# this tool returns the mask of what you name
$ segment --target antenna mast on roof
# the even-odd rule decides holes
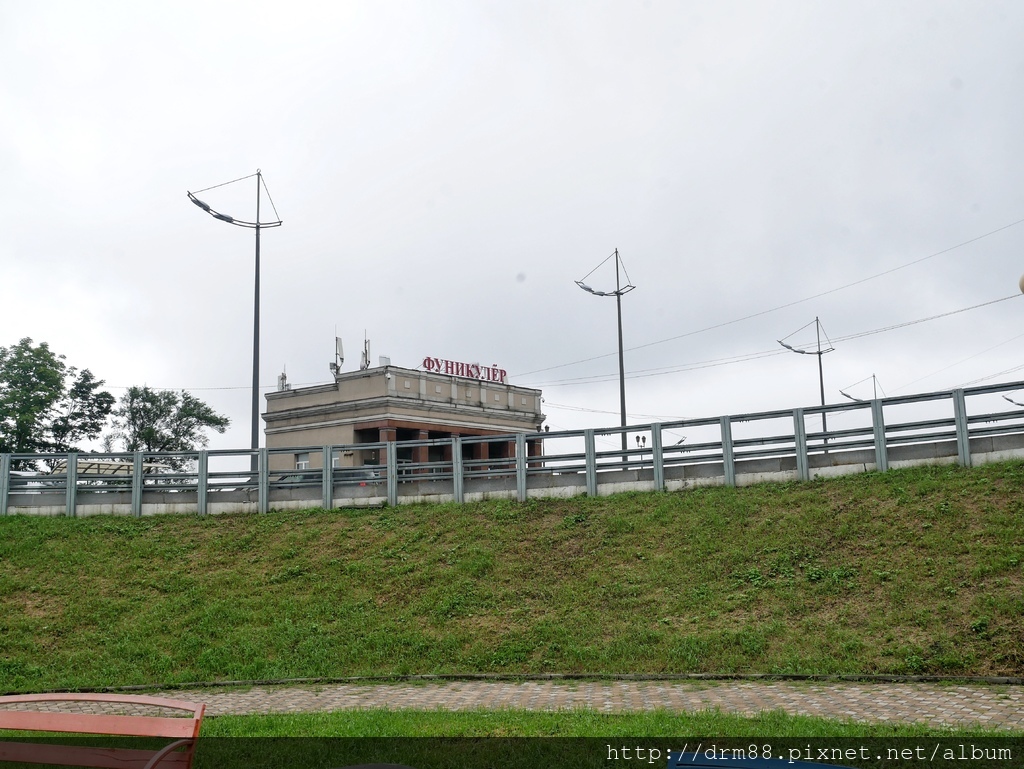
[[[333,375],[337,378],[340,372],[341,367],[344,362],[344,357],[342,339],[337,336],[337,331],[336,329],[335,346],[335,361],[329,364],[329,367]]]
[[[370,365],[370,341],[366,335],[366,331],[364,329],[364,349],[362,353],[360,368],[362,370],[368,369]]]

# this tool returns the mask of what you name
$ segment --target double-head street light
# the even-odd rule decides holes
[[[255,230],[255,269],[254,292],[253,350],[251,407],[251,447],[254,452],[251,461],[251,469],[255,472],[258,467],[258,459],[255,452],[259,447],[259,343],[260,321],[260,229],[268,227],[279,227],[283,222],[278,218],[271,222],[260,221],[261,191],[265,189],[261,172],[258,168],[255,174],[198,191],[202,192],[256,176],[257,181],[256,212],[256,221],[242,220],[217,211],[200,199],[192,192],[186,192],[192,202],[215,218],[230,224]],[[267,190],[268,199],[277,218],[276,208]]]
[[[618,331],[618,352],[620,395],[620,427],[625,428],[626,424],[626,409],[624,375],[623,340],[622,327],[621,297],[635,288],[629,281],[628,273],[626,276],[626,285],[622,286],[620,282],[620,266],[624,274],[626,269],[621,264],[618,250],[615,249],[614,254],[616,270],[616,290],[612,292],[597,291],[582,281],[602,265],[596,267],[582,279],[574,282],[583,290],[600,297],[614,296],[616,299]],[[627,437],[623,428],[621,439],[624,463],[627,459],[625,453],[627,449]]]

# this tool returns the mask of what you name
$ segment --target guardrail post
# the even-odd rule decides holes
[[[142,513],[143,473],[143,452],[135,451],[133,457],[132,487],[131,492],[131,514],[136,517],[141,517]]]
[[[398,466],[397,457],[397,445],[395,441],[387,441],[386,446],[387,478],[387,501],[389,506],[396,506],[398,503],[398,483],[397,470]]]
[[[516,467],[517,497],[519,502],[525,502],[527,498],[527,473],[526,450],[526,443],[525,434],[519,432],[516,436]]]
[[[796,458],[797,474],[799,481],[810,481],[810,475],[809,460],[807,446],[807,436],[804,412],[802,408],[794,409],[793,415],[794,427],[794,435]]]
[[[959,388],[952,391],[953,399],[959,464],[964,467],[971,467],[971,459],[969,439],[969,429],[964,390]]]
[[[66,515],[69,517],[76,517],[77,472],[77,453],[74,452],[67,454],[66,469]]]
[[[720,417],[721,438],[723,458],[723,467],[726,486],[735,486],[736,482],[734,456],[731,429],[731,421],[729,415]]]
[[[665,490],[664,463],[662,437],[662,427],[660,423],[653,423],[651,428],[652,458],[655,490],[660,492]]]
[[[460,504],[464,502],[464,472],[462,450],[462,440],[460,436],[454,436],[451,438],[452,444],[452,449],[453,494],[455,502]]]
[[[269,457],[267,448],[260,448],[258,451],[258,513],[269,513]]]
[[[208,452],[205,450],[201,450],[198,455],[197,478],[197,509],[198,515],[203,516],[207,514],[208,510],[207,496],[208,478]]]
[[[596,458],[595,435],[594,428],[584,430],[585,448],[586,486],[586,492],[588,496],[597,496]]]
[[[887,448],[883,409],[883,402],[879,399],[873,399],[871,403],[872,424],[873,428],[876,465],[876,469],[881,472],[886,472],[888,469]]]
[[[322,450],[322,505],[323,509],[333,509],[333,446],[324,446]]]
[[[11,455],[5,453],[0,455],[0,516],[6,516],[8,512],[8,506],[10,483]]]

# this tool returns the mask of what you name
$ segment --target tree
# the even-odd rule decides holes
[[[110,393],[100,390],[104,382],[96,379],[90,371],[67,366],[65,356],[55,354],[45,342],[35,346],[29,337],[8,348],[0,348],[0,453],[66,452],[80,450],[77,444],[80,440],[97,438],[116,400]]]
[[[210,429],[223,434],[231,422],[228,418],[217,413],[204,402],[188,393],[153,389],[145,387],[129,387],[113,413],[113,428],[104,443],[111,448],[115,441],[120,441],[125,451],[164,452],[189,452],[208,445],[208,437],[203,430]],[[188,464],[186,459],[167,462],[179,468]]]
[[[50,451],[64,453],[78,450],[76,443],[85,438],[94,438],[100,434],[116,401],[113,395],[104,391],[96,392],[105,382],[96,379],[87,368],[79,373],[57,405],[56,414],[50,425]]]

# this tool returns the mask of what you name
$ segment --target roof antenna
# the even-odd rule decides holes
[[[364,349],[362,353],[360,368],[362,370],[368,369],[370,365],[370,341],[366,335],[366,331],[364,328]]]
[[[330,370],[336,379],[339,375],[341,367],[344,362],[344,357],[342,339],[337,336],[337,327],[335,327],[335,361],[329,364]]]

